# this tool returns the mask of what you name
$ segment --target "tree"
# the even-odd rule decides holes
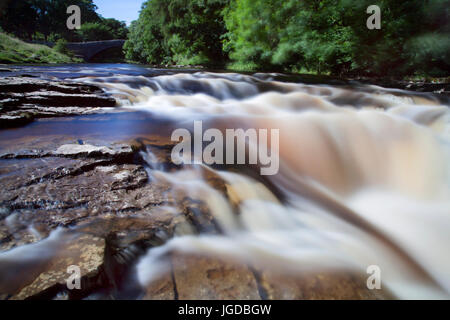
[[[78,37],[77,33],[73,30],[69,30],[66,25],[66,21],[68,17],[67,12],[67,8],[71,5],[76,5],[80,7],[81,11],[81,20],[83,24],[88,23],[100,23],[102,19],[96,12],[97,7],[92,0],[38,0],[41,1],[48,1],[52,2],[48,6],[48,14],[52,22],[51,27],[51,33],[58,35],[58,38],[63,38],[69,41],[78,41]]]
[[[96,22],[92,23],[87,22],[89,23],[86,23],[82,24],[81,29],[77,31],[79,41],[88,41],[105,40],[109,40],[113,39],[113,36],[108,28],[108,27],[101,23]]]
[[[411,0],[407,1],[387,0],[378,1],[382,14],[382,28],[378,30],[368,30],[366,26],[367,15],[366,8],[373,3],[369,0],[354,1],[349,0],[233,0],[224,12],[228,32],[224,40],[225,48],[238,68],[291,70],[303,70],[346,75],[353,74],[375,76],[404,75],[418,73],[432,73],[436,75],[447,75],[449,71],[449,55],[450,50],[449,34],[449,13],[448,0]]]
[[[125,22],[117,20],[113,18],[103,18],[101,23],[108,28],[112,36],[112,39],[125,39],[127,38],[128,30]]]
[[[82,24],[81,29],[76,32],[78,41],[97,41],[102,40],[125,39],[127,36],[128,31],[125,24],[126,23],[113,19],[102,19],[98,22],[90,22]]]
[[[97,8],[92,0],[23,0],[19,1],[11,0],[6,3],[2,9],[2,18],[0,22],[2,29],[17,36],[17,37],[29,40],[41,38],[46,41],[49,40],[49,36],[53,34],[55,39],[63,38],[70,41],[76,37],[76,33],[66,28],[67,12],[67,8],[71,5],[77,5],[81,8],[83,22],[99,22],[101,19],[95,11]]]
[[[37,27],[38,19],[37,11],[33,6],[33,1],[9,1],[4,3],[0,10],[0,17],[1,15],[0,24],[1,28],[5,31],[13,34],[23,39],[31,40],[34,33]]]
[[[369,30],[366,26],[367,14],[366,9],[374,3],[370,0],[155,0],[144,1],[138,20],[132,23],[129,33],[124,23],[113,19],[104,19],[95,12],[96,7],[92,0],[23,0],[10,2],[0,7],[0,27],[7,32],[28,40],[33,39],[79,41],[118,39],[128,38],[124,47],[127,59],[154,64],[202,65],[220,67],[231,61],[230,67],[245,70],[265,70],[326,73],[339,75],[388,76],[423,74],[446,76],[450,70],[450,18],[448,0],[378,0],[376,4],[381,8],[381,29]],[[73,3],[81,7],[83,27],[79,31],[68,30],[66,26],[66,8]]]
[[[125,55],[128,60],[152,64],[164,64],[170,62],[170,52],[164,41],[164,38],[157,23],[155,23],[156,19],[151,19],[146,23],[147,19],[141,18],[138,20],[132,22],[128,36],[128,40],[125,42],[124,47]]]
[[[221,12],[228,3],[228,0],[152,0],[144,3],[138,21],[133,24],[130,29],[129,39],[125,45],[126,56],[131,59],[154,64],[170,63],[186,65],[191,64],[219,65],[224,63],[226,56],[222,50],[221,37],[226,31]]]

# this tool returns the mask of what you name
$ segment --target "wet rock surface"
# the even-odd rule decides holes
[[[30,225],[39,234],[47,235],[53,229],[59,226],[74,226],[85,220],[112,214],[139,214],[168,200],[166,195],[167,186],[148,183],[148,176],[136,153],[131,145],[115,144],[108,146],[63,144],[49,149],[25,150],[15,153],[8,153],[0,156],[0,182],[3,188],[0,194],[0,205],[2,216],[0,223],[1,236],[0,245],[3,250],[10,249],[16,245],[15,237],[19,244],[30,242],[36,237],[30,234]],[[20,233],[28,233],[30,237],[22,237]]]
[[[307,300],[333,300],[337,299],[350,300],[378,300],[394,297],[386,290],[369,290],[366,285],[366,278],[362,275],[342,272],[340,273],[325,273],[327,272],[318,273],[314,272],[301,274],[283,274],[270,271],[264,271],[260,273],[260,282],[268,300],[290,300],[294,299]]]
[[[21,289],[18,293],[11,297],[12,300],[21,300],[41,295],[55,287],[60,288],[67,287],[68,282],[74,285],[74,281],[68,280],[71,273],[70,266],[75,266],[79,268],[81,277],[91,277],[98,274],[99,268],[103,263],[103,259],[105,248],[105,243],[104,239],[95,237],[88,235],[81,235],[60,249],[56,255],[47,261],[41,273],[36,277],[32,283],[27,285]]]
[[[244,265],[226,261],[222,259],[197,255],[190,255],[178,253],[173,253],[170,258],[171,264],[170,270],[151,281],[146,287],[143,299],[154,300],[164,299],[195,300],[260,300],[257,281],[249,267]]]
[[[232,263],[217,259],[203,257],[175,255],[172,259],[173,271],[178,297],[181,300],[203,300],[207,299],[224,300],[256,300],[261,298],[258,292],[257,283],[253,274],[247,266]]]
[[[170,162],[170,144],[156,137],[148,137],[144,139],[103,144],[99,141],[75,141],[65,138],[49,140],[47,144],[41,141],[34,150],[32,142],[0,153],[0,241],[0,268],[5,276],[1,279],[0,292],[3,299],[178,299],[319,299],[324,298],[375,299],[388,296],[366,290],[364,279],[348,276],[336,279],[313,275],[302,278],[275,276],[266,272],[256,271],[253,267],[218,258],[177,253],[171,253],[169,270],[144,287],[136,278],[135,266],[149,249],[160,246],[175,236],[203,233],[222,233],[203,200],[180,193],[172,192],[170,184],[149,174],[148,165],[175,171],[179,169]],[[64,230],[63,239],[70,236],[70,241],[56,240],[58,246],[50,250],[54,254],[29,264],[20,259],[7,264],[5,254],[17,254],[18,250],[36,251],[33,246],[48,245],[45,241],[52,241],[55,230]],[[207,183],[232,201],[236,196],[224,181],[212,171],[204,170],[203,175]],[[66,270],[71,264],[81,267],[81,290],[67,290],[66,281],[70,275]],[[143,156],[153,150],[153,162],[143,162]]]
[[[146,139],[146,146],[135,140],[119,143],[109,143],[103,145],[99,142],[74,141],[66,138],[54,138],[34,144],[30,142],[0,152],[0,183],[3,189],[0,195],[0,265],[14,277],[2,277],[0,287],[1,298],[14,299],[68,299],[95,298],[110,299],[140,297],[143,293],[142,288],[136,282],[131,271],[135,263],[149,248],[160,245],[174,236],[208,231],[215,232],[215,225],[201,201],[182,194],[173,194],[168,183],[152,180],[147,171],[147,165],[142,158],[143,150],[150,147],[158,153],[155,164],[176,168],[169,162],[170,148],[155,137]],[[20,258],[10,264],[6,263],[7,257],[1,254],[16,254],[25,247],[32,252],[35,245],[45,244],[55,231],[61,229],[78,234],[78,239],[58,249],[45,247],[56,254],[34,263],[26,270],[15,272],[16,267],[24,264]],[[65,282],[69,275],[66,270],[69,265],[90,266],[82,268],[82,291],[68,291]],[[171,298],[167,294],[160,298]],[[153,140],[158,142],[151,146]]]
[[[221,300],[317,300],[343,299],[358,300],[364,299],[374,300],[390,298],[394,298],[387,290],[369,290],[366,286],[366,280],[363,275],[343,272],[339,274],[310,272],[301,274],[289,274],[265,270],[257,270],[251,266],[220,258],[174,253],[171,257],[171,268],[161,275],[150,282],[145,288],[143,299],[153,300],[168,299],[191,300],[206,300],[210,299]]]
[[[156,135],[125,140],[97,138],[59,134],[25,138],[14,143],[0,143],[0,291],[0,299],[252,299],[367,299],[390,298],[388,294],[367,290],[364,279],[358,276],[346,275],[336,277],[328,275],[311,275],[293,276],[279,275],[222,258],[193,255],[170,252],[170,264],[165,273],[144,286],[136,278],[136,265],[149,249],[159,247],[174,237],[198,233],[220,234],[222,231],[209,211],[204,199],[173,190],[174,186],[163,179],[154,179],[152,169],[175,173],[179,168],[169,160],[173,142]],[[95,86],[21,78],[2,78],[0,82],[0,122],[7,121],[7,126],[14,126],[29,122],[36,118],[103,112],[102,107],[114,106],[115,102]],[[205,182],[228,199],[236,207],[241,200],[240,190],[228,185],[213,171],[202,168],[201,173]],[[81,289],[69,290],[65,282],[70,275],[66,270],[72,264],[81,268]]]
[[[95,86],[65,81],[53,81],[22,77],[6,77],[0,79],[0,124],[2,128],[11,127],[17,127],[31,122],[36,118],[89,114],[106,112],[105,108],[111,108],[116,106],[115,99],[107,95],[99,88]]]

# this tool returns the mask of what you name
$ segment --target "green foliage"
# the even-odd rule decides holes
[[[54,47],[52,48],[56,51],[62,54],[68,54],[69,51],[68,51],[66,47],[67,43],[68,42],[64,39],[60,39],[58,40],[57,40]]]
[[[131,60],[154,64],[188,64],[219,65],[231,60],[227,67],[240,71],[261,70],[314,72],[324,74],[377,76],[422,74],[445,75],[449,73],[449,25],[448,0],[411,0],[407,1],[389,0],[379,0],[376,4],[381,7],[382,21],[382,30],[370,30],[365,26],[369,15],[365,10],[374,2],[370,0],[201,0],[152,0],[144,3],[139,19],[132,24],[128,40],[125,46],[126,57]]]
[[[125,39],[127,35],[127,29],[125,23],[112,19],[107,19],[103,18],[96,13],[97,8],[92,0],[6,0],[6,2],[0,9],[0,13],[2,17],[0,21],[0,26],[3,30],[16,36],[22,39],[31,40],[56,41],[59,39],[64,39],[68,41],[83,41],[98,40]],[[82,30],[77,31],[67,29],[66,22],[68,17],[67,8],[71,5],[77,5],[81,8]]]
[[[286,70],[300,69],[313,70],[319,73],[330,71],[334,73],[342,73],[349,70],[352,61],[353,43],[355,39],[354,31],[350,25],[346,24],[346,17],[350,11],[340,1],[332,0],[317,1],[313,0],[298,1],[294,0],[272,0],[268,1],[260,0],[234,0],[229,10],[225,11],[225,21],[229,31],[225,41],[225,47],[233,60],[242,63],[254,62],[257,69],[275,69]],[[358,26],[367,32],[365,20]],[[366,14],[364,7],[362,13]]]
[[[410,0],[406,1],[390,0],[292,0],[149,0],[144,3],[138,20],[132,23],[129,33],[124,23],[113,19],[105,19],[97,15],[95,5],[92,0],[13,0],[0,4],[0,28],[23,39],[82,41],[118,39],[128,38],[124,48],[126,58],[133,61],[154,64],[224,66],[240,71],[259,70],[288,71],[341,75],[386,76],[418,75],[447,76],[450,70],[450,33],[449,0]],[[66,8],[72,4],[80,5],[82,12],[82,29],[77,31],[66,30]],[[366,23],[368,16],[366,8],[373,3],[381,7],[381,30],[367,30]]]
[[[111,18],[103,18],[102,20],[102,24],[106,26],[110,33],[112,37],[112,39],[125,39],[127,38],[128,30],[125,22],[116,20],[117,19]]]
[[[7,32],[11,33],[20,38],[28,40],[41,40],[48,41],[51,34],[58,35],[57,38],[63,38],[69,41],[76,40],[76,33],[67,29],[66,23],[68,16],[66,10],[71,5],[77,5],[81,8],[83,22],[96,22],[102,20],[95,11],[97,8],[92,0],[22,0],[18,1],[14,0],[7,0],[1,9],[2,18],[0,22],[1,27]]]
[[[425,74],[438,77],[445,75],[442,70],[450,70],[450,43],[448,35],[435,33],[429,33],[411,39],[406,43],[405,47],[408,51],[408,67],[415,70],[414,74]]]
[[[170,58],[170,52],[163,41],[164,39],[156,23],[155,24],[156,19],[151,19],[147,21],[146,19],[140,19],[131,23],[128,39],[124,45],[124,49],[126,58],[133,61],[154,64],[161,64],[168,63]]]
[[[88,22],[81,25],[81,29],[76,31],[78,37],[78,41],[94,41],[105,40],[122,39],[126,39],[128,30],[125,23],[114,19],[103,19],[98,22]]]
[[[224,12],[228,32],[224,41],[225,48],[234,62],[232,66],[249,65],[254,69],[311,70],[320,73],[371,75],[382,76],[421,73],[433,73],[433,75],[446,75],[449,71],[449,27],[448,0],[411,0],[407,1],[387,0],[377,1],[382,13],[382,30],[367,30],[366,25],[367,15],[366,8],[374,2],[367,0],[356,1],[350,0],[282,0],[234,0]]]
[[[131,60],[154,64],[167,64],[190,65],[194,64],[213,65],[222,65],[226,58],[222,48],[221,37],[225,32],[225,26],[221,13],[229,1],[225,0],[152,0],[144,3],[138,20],[132,24],[128,40],[125,45],[126,57]]]
[[[69,56],[61,53],[56,50],[43,45],[32,44],[26,43],[20,40],[7,35],[3,33],[0,33],[0,63],[63,63],[80,62],[80,61]]]

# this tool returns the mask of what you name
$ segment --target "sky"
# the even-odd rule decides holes
[[[105,18],[114,18],[121,21],[125,21],[129,26],[132,21],[138,18],[142,3],[145,1],[143,0],[94,0],[94,2],[98,8],[97,12]]]

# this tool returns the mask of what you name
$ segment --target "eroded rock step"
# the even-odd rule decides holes
[[[144,287],[136,279],[136,263],[150,249],[162,245],[173,236],[200,233],[221,233],[220,229],[201,199],[193,199],[181,193],[174,193],[168,183],[150,178],[147,165],[163,166],[165,170],[178,170],[170,161],[171,144],[161,137],[147,136],[143,139],[120,142],[103,143],[63,137],[22,144],[16,148],[12,147],[0,154],[0,218],[0,297],[4,299],[260,299],[315,299],[334,298],[367,299],[388,298],[390,294],[370,291],[365,287],[365,280],[355,275],[283,275],[219,258],[190,255],[174,252],[170,254],[170,267],[167,272]],[[236,195],[212,170],[203,173],[206,181],[231,201],[237,201]],[[81,290],[67,290],[67,268],[73,264],[81,267]],[[152,152],[154,164],[141,158],[144,151]],[[54,231],[63,226],[63,234],[55,238]],[[31,255],[19,254],[21,250],[35,252]],[[8,255],[14,259],[4,259]]]
[[[325,299],[383,299],[394,298],[387,290],[367,290],[365,276],[343,272],[339,274],[325,273],[319,273],[287,274],[270,270],[256,270],[250,266],[218,258],[174,253],[171,258],[172,264],[172,270],[153,280],[147,285],[143,299],[151,299],[207,300],[211,299],[218,300],[257,300],[261,299],[276,300]]]
[[[127,143],[89,144],[83,140],[78,143],[68,143],[67,138],[62,137],[42,144],[36,149],[27,148],[24,144],[0,155],[0,182],[3,188],[0,195],[0,265],[1,270],[0,293],[2,298],[22,299],[27,298],[40,298],[45,299],[59,297],[86,298],[94,294],[115,298],[126,297],[121,291],[122,277],[128,277],[130,269],[137,259],[150,247],[161,244],[175,234],[214,232],[215,225],[203,204],[182,194],[174,194],[167,183],[155,181],[150,182],[141,153],[151,147],[158,154],[156,162],[170,168],[169,157],[171,148],[158,137],[146,137],[145,143],[134,140]],[[67,278],[66,269],[70,264],[85,263],[83,258],[92,243],[97,248],[96,255],[88,255],[96,261],[89,262],[96,267],[82,269],[83,283],[87,289],[77,294],[68,294],[62,281]],[[69,243],[61,248],[46,247],[58,226],[81,235],[75,250]],[[22,249],[31,250],[40,244],[45,255],[38,259],[23,260]],[[8,255],[16,257],[8,264]],[[173,210],[165,210],[165,205]]]
[[[6,77],[0,79],[0,124],[1,128],[6,128],[22,126],[31,122],[36,118],[41,118],[90,114],[108,112],[105,108],[111,108],[116,106],[116,102],[114,98],[104,93],[100,88],[93,85],[84,84],[65,81],[54,81],[23,77]]]
[[[375,298],[386,297],[366,291],[364,279],[349,276],[329,277],[306,275],[302,278],[279,276],[244,265],[211,257],[193,256],[177,253],[171,253],[171,267],[168,272],[143,288],[136,280],[135,264],[149,249],[161,245],[174,236],[202,232],[220,232],[208,211],[201,201],[170,192],[170,185],[155,181],[149,182],[149,177],[138,155],[144,148],[158,150],[157,162],[170,164],[170,149],[164,144],[156,143],[152,146],[151,141],[162,141],[156,138],[147,138],[145,146],[136,141],[127,144],[91,145],[64,144],[35,152],[23,150],[19,153],[8,153],[0,156],[0,181],[4,187],[0,195],[2,217],[0,223],[1,247],[3,251],[13,248],[30,248],[26,244],[40,245],[52,231],[61,226],[76,233],[75,241],[58,241],[58,247],[48,251],[51,255],[42,260],[26,262],[19,260],[13,265],[0,264],[5,269],[0,274],[8,275],[19,266],[21,271],[2,279],[0,289],[3,298],[14,299],[107,299],[133,298],[156,299],[270,299]],[[67,268],[71,265],[80,265],[82,274],[82,291],[69,291],[66,286]],[[231,199],[230,188],[211,171],[204,174],[209,184]],[[177,212],[167,210],[166,206],[180,208]]]
[[[321,273],[292,274],[288,275],[267,270],[258,272],[246,265],[217,258],[177,253],[171,253],[171,267],[166,272],[154,279],[143,288],[133,276],[135,257],[140,256],[148,246],[139,247],[136,242],[125,249],[111,253],[114,249],[107,246],[105,250],[104,240],[84,234],[78,238],[76,244],[71,244],[46,263],[42,273],[37,273],[34,266],[34,281],[28,277],[28,284],[22,280],[22,288],[8,299],[124,299],[137,298],[147,300],[263,300],[340,299],[379,299],[394,298],[387,290],[367,290],[364,276],[348,273],[333,274]],[[81,290],[68,290],[66,284],[68,276],[67,267],[74,264],[81,267],[82,276],[81,283]],[[159,240],[154,239],[153,245],[158,245]]]

